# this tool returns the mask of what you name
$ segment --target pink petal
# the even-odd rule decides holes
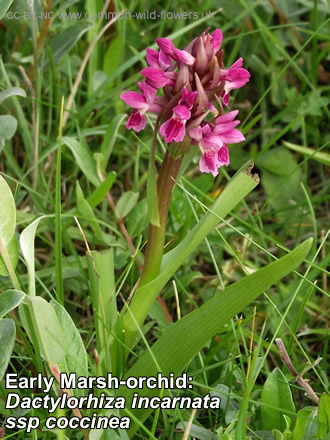
[[[141,75],[145,76],[151,85],[156,88],[160,88],[164,87],[167,83],[168,81],[165,75],[160,69],[151,67],[147,67],[149,68],[145,68],[141,71]]]
[[[174,52],[175,57],[179,60],[188,65],[193,65],[195,61],[195,59],[191,54],[184,50],[175,49]]]
[[[187,88],[185,87],[184,86],[182,93],[181,100],[180,98],[179,104],[184,104],[190,109],[191,109],[196,98],[198,94],[198,92],[197,91],[193,92],[188,92]]]
[[[230,161],[229,156],[228,149],[226,145],[223,146],[223,147],[219,149],[217,153],[218,165],[219,167],[224,165],[227,166],[229,165]]]
[[[237,129],[233,129],[225,133],[221,134],[221,139],[222,139],[224,143],[229,144],[234,143],[238,143],[245,140],[245,138],[242,133],[238,130]]]
[[[186,120],[190,119],[191,114],[190,111],[187,106],[183,105],[178,105],[173,108],[173,111],[177,117],[183,121],[188,121]]]
[[[186,133],[185,132],[185,124],[183,123],[182,122],[179,128],[179,132],[178,130],[177,134],[172,138],[176,141],[174,142],[182,142],[184,138]]]
[[[212,33],[211,38],[212,36],[211,42],[214,52],[218,52],[221,46],[222,41],[223,39],[223,35],[220,29],[217,29]]]
[[[153,103],[149,108],[148,111],[153,113],[157,113],[157,114],[161,112],[163,110],[163,106],[157,103]]]
[[[204,124],[202,128],[203,136],[207,136],[211,135],[212,131],[210,125],[208,124]]]
[[[222,123],[216,125],[213,132],[217,135],[220,135],[229,131],[238,125],[239,125],[240,121],[238,120],[234,120],[236,121],[232,121],[224,123],[220,124]]]
[[[204,152],[204,153],[201,157],[199,163],[200,171],[204,173],[208,173],[211,172],[215,178],[218,174],[217,159],[215,151],[207,151],[209,152]]]
[[[202,128],[199,126],[194,128],[189,131],[189,136],[193,139],[197,141],[201,141],[203,137],[203,135]]]
[[[150,85],[145,82],[138,82],[138,86],[141,91],[143,94],[148,105],[150,106],[154,101],[157,93],[157,89],[156,89]]]
[[[243,58],[241,57],[236,61],[235,61],[231,67],[228,69],[237,69],[242,67],[243,65]]]
[[[218,124],[234,120],[237,115],[239,111],[238,110],[234,110],[224,114],[218,117],[215,122]]]
[[[159,58],[159,52],[153,49],[149,48],[147,48],[146,51],[146,60],[150,67],[158,68],[160,67]]]
[[[165,55],[172,56],[174,52],[175,48],[171,39],[161,38],[157,38],[159,39],[156,39],[157,44],[162,51],[163,51]]]
[[[126,126],[128,129],[132,128],[137,132],[138,132],[144,129],[146,125],[146,118],[142,113],[142,116],[138,110],[134,110],[129,119],[126,125]]]
[[[172,63],[172,59],[161,50],[160,49],[159,58],[159,63],[162,70],[166,70],[170,67]]]
[[[239,88],[243,86],[249,81],[250,77],[250,73],[245,69],[239,68],[241,69],[237,69],[233,70],[229,69],[228,73],[225,79],[226,81],[230,82],[230,89],[234,89]]]
[[[172,118],[167,121],[161,125],[160,130],[160,134],[162,134],[165,138],[165,142],[170,144],[173,140],[177,142],[181,142],[183,139],[185,135],[185,123],[179,120]]]
[[[179,102],[180,104],[184,103],[184,102],[188,96],[189,94],[188,90],[186,86],[184,86],[182,90],[182,94]]]
[[[145,96],[143,96],[137,92],[133,91],[129,91],[124,93],[120,95],[120,98],[128,105],[136,109],[144,109],[146,106],[146,101],[144,97]]]
[[[214,149],[218,150],[222,146],[224,142],[223,143],[222,137],[217,136],[213,135],[209,135],[209,136],[204,137],[202,141],[202,147],[205,149]]]
[[[226,90],[226,86],[225,84],[225,88],[224,90],[221,94],[222,99],[226,107],[229,108],[229,104],[230,90],[228,91]]]

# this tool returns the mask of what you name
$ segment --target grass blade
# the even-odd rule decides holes
[[[55,212],[55,260],[56,282],[56,292],[57,298],[59,303],[63,305],[64,301],[63,281],[62,266],[62,240],[61,205],[61,185],[62,181],[61,176],[61,167],[62,145],[62,126],[64,106],[64,97],[62,97],[60,118],[59,127],[58,152],[57,150],[56,180]]]

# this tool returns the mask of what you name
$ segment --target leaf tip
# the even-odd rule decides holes
[[[257,173],[253,173],[253,175],[251,172],[254,167],[254,162],[252,158],[250,164],[247,169],[248,170],[244,170],[243,172],[254,179],[257,183],[258,185],[260,181],[259,175]]]

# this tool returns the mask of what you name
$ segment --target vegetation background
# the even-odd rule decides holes
[[[326,153],[329,143],[329,56],[330,26],[327,2],[322,0],[279,0],[165,1],[49,1],[1,0],[0,43],[2,58],[0,69],[0,172],[13,192],[17,211],[17,233],[42,214],[50,216],[40,224],[36,235],[35,260],[36,293],[47,299],[64,297],[64,304],[80,333],[87,352],[90,371],[95,373],[95,330],[93,321],[86,251],[113,248],[117,291],[125,298],[129,296],[138,278],[147,224],[146,184],[152,128],[136,134],[124,128],[128,109],[119,97],[122,92],[134,88],[145,62],[145,48],[154,46],[156,37],[172,37],[176,47],[183,48],[206,28],[222,30],[226,66],[231,65],[240,55],[251,74],[250,82],[232,97],[232,108],[240,110],[239,116],[246,141],[230,148],[231,164],[215,178],[199,172],[197,152],[174,191],[170,209],[167,240],[169,249],[183,238],[240,167],[253,158],[261,183],[200,246],[186,261],[162,293],[163,302],[155,302],[146,325],[146,339],[134,348],[138,358],[172,323],[208,300],[225,287],[262,267],[309,237],[313,237],[313,248],[308,260],[294,273],[281,280],[224,327],[190,363],[188,370],[194,377],[194,396],[211,391],[222,397],[221,411],[200,410],[186,429],[192,410],[172,410],[153,413],[133,437],[173,439],[193,437],[199,439],[244,439],[246,434],[257,439],[301,439],[330,438],[329,427],[321,429],[315,403],[307,397],[281,360],[274,338],[282,338],[296,371],[303,374],[319,397],[328,390],[328,280],[329,173],[330,155]],[[20,374],[34,374],[41,367],[18,317],[15,313],[17,336],[9,368]],[[140,13],[163,10],[168,14],[166,19],[130,18],[108,20],[95,18],[95,11]],[[4,431],[0,426],[0,438],[54,438],[54,433],[37,431],[28,437],[24,431]],[[16,272],[23,291],[28,288],[25,264],[20,256]],[[57,223],[54,216],[60,205],[62,212],[62,247],[55,242]],[[2,381],[0,385],[0,413],[4,419],[12,412],[4,408],[6,391]],[[82,438],[82,432],[57,431],[57,438]],[[58,139],[62,117],[62,164],[57,163]],[[0,291],[14,287],[9,276],[0,276]],[[128,438],[126,432],[103,432],[103,438]],[[189,11],[199,13],[196,19],[175,18],[175,14]],[[73,19],[63,13],[87,13],[90,18]],[[50,19],[37,17],[48,10],[62,15]],[[104,175],[105,182],[96,192],[95,178]],[[61,117],[62,96],[70,110]],[[62,276],[63,293],[54,288]],[[156,161],[161,162],[163,150],[159,147]],[[47,411],[34,411],[44,420]],[[0,262],[1,275],[7,274],[4,264]],[[251,383],[251,361],[256,375]],[[119,307],[124,303],[118,294]]]

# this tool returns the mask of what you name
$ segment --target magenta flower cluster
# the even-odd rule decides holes
[[[231,67],[225,69],[223,62],[223,50],[220,49],[223,37],[220,29],[216,29],[212,34],[205,32],[199,37],[194,39],[185,50],[178,50],[173,44],[171,39],[161,38],[156,39],[159,51],[150,48],[146,49],[146,59],[149,66],[141,71],[141,75],[145,77],[145,82],[138,82],[138,87],[141,93],[133,91],[126,92],[121,95],[121,99],[127,104],[134,109],[126,125],[138,132],[144,129],[146,125],[145,112],[152,112],[160,115],[163,122],[159,130],[166,143],[175,143],[186,142],[191,143],[199,147],[202,153],[199,164],[201,172],[211,172],[215,177],[218,173],[218,168],[224,165],[228,166],[229,162],[228,144],[241,142],[245,139],[241,132],[235,127],[241,122],[235,119],[239,110],[224,113],[223,104],[229,109],[230,92],[243,86],[249,81],[250,75],[248,71],[243,68],[243,59],[239,58]],[[157,90],[162,90],[161,95],[157,95]]]

